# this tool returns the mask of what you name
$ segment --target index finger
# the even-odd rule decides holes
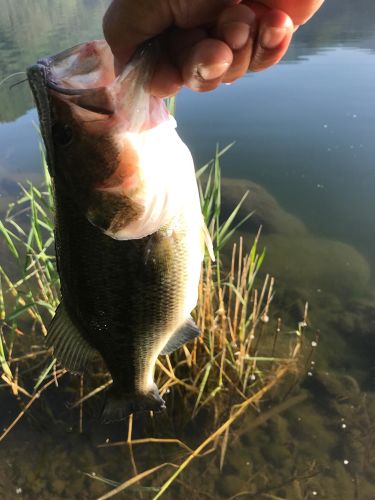
[[[113,0],[106,12],[103,19],[103,31],[105,38],[118,62],[124,64],[128,61],[138,46],[147,40],[166,30],[173,22],[173,16],[168,6],[168,2],[161,2],[146,0],[129,1],[127,0]]]

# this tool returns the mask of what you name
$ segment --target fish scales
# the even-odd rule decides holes
[[[130,393],[137,390],[137,383],[142,384],[135,372],[135,365],[139,363],[137,373],[143,373],[142,368],[149,366],[156,346],[167,332],[174,331],[181,321],[181,290],[188,279],[188,270],[184,240],[188,236],[181,234],[168,235],[166,229],[145,238],[137,240],[117,241],[105,235],[78,213],[69,197],[59,191],[57,202],[56,244],[62,292],[66,308],[86,338],[101,354],[106,363],[110,367],[114,377],[125,391]],[[129,358],[133,357],[133,364],[127,364]]]

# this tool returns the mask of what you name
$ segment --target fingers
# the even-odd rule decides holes
[[[120,70],[138,46],[149,38],[166,32],[172,26],[176,27],[167,37],[168,42],[151,83],[151,90],[155,95],[164,96],[175,94],[183,84],[196,91],[206,91],[214,89],[222,82],[229,83],[239,78],[249,69],[253,71],[261,71],[277,63],[284,55],[289,45],[295,27],[306,22],[322,4],[324,0],[225,0],[136,0],[113,0],[103,20],[103,31],[115,57],[116,67]]]
[[[157,70],[154,75],[150,84],[151,92],[154,96],[162,98],[174,95],[182,88],[183,82],[180,72],[177,67],[167,60],[163,60],[159,62]]]
[[[255,25],[255,14],[245,6],[238,5],[224,10],[213,28],[209,31],[204,29],[187,30],[174,30],[169,37],[169,49],[171,57],[171,61],[177,65],[180,71],[183,84],[193,90],[201,92],[212,90],[223,82],[231,82],[243,75],[248,69],[252,51],[252,39],[250,34]]]
[[[250,35],[254,33],[256,26],[256,15],[251,9],[244,5],[238,5],[226,9],[222,12],[218,20],[216,29],[217,35],[220,38],[234,51],[241,49],[249,42]]]
[[[224,10],[219,19],[217,29],[217,34],[231,49],[233,53],[233,60],[231,65],[228,69],[222,80],[225,83],[230,83],[241,77],[247,71],[249,67],[253,52],[254,42],[256,35],[257,27],[256,16],[254,12],[245,5],[239,5],[225,10]]]
[[[193,90],[201,92],[212,90],[220,84],[223,77],[231,65],[233,60],[233,54],[229,47],[223,42],[219,40],[211,38],[205,38],[194,45],[179,58],[179,62],[183,81],[186,86]]]
[[[233,55],[231,50],[223,41],[213,38],[211,38],[205,29],[198,28],[185,30],[177,29],[170,31],[167,42],[169,57],[169,64],[178,68],[181,78],[181,82],[188,87],[193,90],[201,92],[212,90],[220,84],[223,76],[230,66],[233,60]],[[160,86],[157,90],[159,96],[162,89]],[[154,81],[151,88],[154,90]]]
[[[183,84],[193,90],[203,92],[215,89],[221,83],[231,83],[245,74],[249,69],[253,71],[261,71],[277,63],[284,55],[289,45],[294,30],[294,26],[291,20],[285,13],[278,10],[270,10],[259,3],[248,2],[252,7],[242,4],[227,8],[221,14],[213,31],[215,38],[210,38],[205,30],[175,30],[169,41],[172,61],[179,67]]]
[[[278,63],[285,54],[288,48],[294,32],[294,26],[292,20],[284,12],[277,10],[273,10],[267,12],[261,19],[259,26],[255,47],[249,67],[250,71],[260,71],[268,68]]]
[[[284,12],[266,7],[267,0],[261,3],[250,0],[244,0],[241,4],[235,0],[220,0],[230,6],[223,9],[213,25],[208,28],[176,28],[168,35],[167,49],[159,63],[151,84],[151,91],[156,95],[163,97],[174,94],[184,85],[195,91],[203,92],[215,89],[221,82],[230,83],[241,77],[249,68],[253,71],[260,71],[271,66],[280,60],[288,48],[294,28],[292,21]],[[177,3],[157,2],[146,0],[137,0],[136,8],[128,9],[126,0],[114,0],[103,19],[103,30],[116,59],[116,64],[119,68],[126,62],[139,44],[151,37],[166,30],[173,22],[173,18],[177,16],[170,7]],[[295,2],[295,0],[271,0],[275,2]],[[160,5],[170,5],[162,13]],[[158,3],[158,12],[153,11],[153,6]],[[136,22],[141,15],[142,23]]]
[[[162,33],[173,25],[183,29],[203,26],[213,21],[226,6],[236,4],[242,0],[135,0],[112,0],[103,19],[103,30],[104,36],[110,46],[119,66],[123,65],[127,62],[138,46],[147,40]]]

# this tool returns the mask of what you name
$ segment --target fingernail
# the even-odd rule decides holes
[[[228,44],[231,49],[236,50],[240,49],[245,46],[249,38],[251,29],[249,24],[242,22],[232,22],[224,24],[221,28],[223,40]]]
[[[260,43],[263,48],[268,50],[273,49],[279,46],[285,37],[289,29],[285,28],[267,27],[263,32],[260,39]]]
[[[223,63],[218,63],[207,66],[201,64],[197,66],[196,74],[200,79],[208,81],[213,80],[222,76],[228,69],[230,65],[228,62],[221,62]]]

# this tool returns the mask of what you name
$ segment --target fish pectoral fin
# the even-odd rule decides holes
[[[86,340],[71,320],[62,301],[58,307],[54,316],[48,328],[46,343],[49,348],[53,347],[53,355],[63,367],[75,373],[83,373],[86,365],[89,360],[100,356],[97,350],[92,347]]]
[[[192,318],[193,317],[189,317],[173,334],[164,347],[160,353],[162,355],[166,355],[171,353],[186,343],[194,339],[200,335],[200,331],[198,327]]]
[[[160,395],[156,385],[154,383],[149,391],[144,393],[123,393],[120,388],[114,386],[109,389],[107,393],[105,402],[101,417],[102,423],[108,423],[125,420],[130,414],[142,411],[152,411],[156,413],[163,411],[165,408],[165,403]]]

